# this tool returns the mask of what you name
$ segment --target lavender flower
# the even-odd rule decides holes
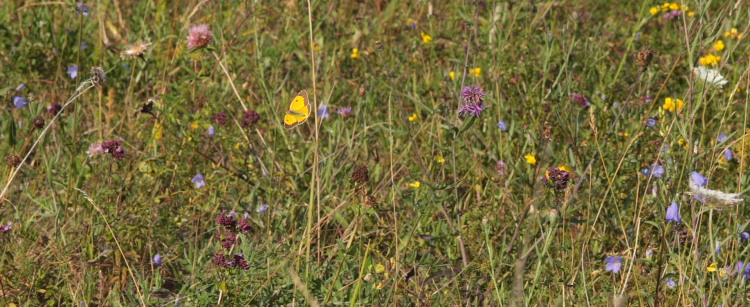
[[[469,115],[479,117],[485,108],[481,102],[473,103],[475,102],[467,102],[459,108],[458,112],[460,116]]]
[[[320,119],[325,119],[329,118],[329,114],[328,107],[326,104],[322,104],[319,108],[317,114]]]
[[[681,217],[679,211],[679,206],[677,202],[672,202],[670,208],[669,206],[666,212],[666,218],[667,222],[681,223]]]
[[[620,256],[610,256],[605,258],[606,265],[605,268],[606,271],[610,271],[614,273],[618,273],[620,271],[622,263],[622,257]]]
[[[650,168],[648,168],[641,170],[641,173],[646,176],[652,176],[656,178],[661,178],[665,172],[665,170],[661,165],[657,163],[653,163]]]
[[[742,233],[741,231],[740,238],[742,240],[746,240],[750,238],[750,233],[745,231],[743,231]]]
[[[16,87],[16,91],[20,91],[24,89],[26,85],[24,84],[26,83],[22,83],[20,84]]]
[[[24,98],[19,96],[14,96],[13,100],[15,108],[17,109],[24,108],[28,103],[27,99]]]
[[[8,222],[8,223],[4,225],[0,225],[0,233],[8,233],[12,228],[12,222]]]
[[[343,107],[338,110],[337,113],[345,117],[349,115],[351,113],[352,109],[352,107]]]
[[[501,120],[497,123],[497,126],[501,131],[506,132],[508,131],[508,127],[505,121]]]
[[[95,142],[91,144],[87,152],[86,152],[90,158],[95,156],[103,154],[105,152],[103,148],[102,149],[102,144],[98,142]]]
[[[200,174],[195,175],[191,181],[194,185],[196,189],[202,188],[202,187],[206,186],[206,183],[203,175],[199,173]]]
[[[650,128],[654,127],[656,125],[657,121],[655,118],[648,118],[646,122],[646,126]]]
[[[260,206],[256,211],[256,212],[261,214],[267,211],[269,207],[268,206],[268,205],[263,204],[265,205]]]
[[[724,157],[726,161],[732,161],[733,159],[733,153],[731,149],[730,148],[726,148],[724,151]]]
[[[691,181],[693,182],[699,187],[707,185],[708,181],[708,178],[704,177],[703,175],[696,171],[692,171],[690,175]]]
[[[187,38],[187,47],[190,49],[201,48],[206,46],[213,41],[212,34],[207,24],[203,24],[189,28],[189,34]]]
[[[68,67],[67,74],[72,78],[70,79],[75,79],[78,75],[79,69],[77,65],[72,65]]]
[[[717,138],[718,143],[722,143],[726,141],[728,138],[728,136],[724,133],[720,133]]]
[[[162,256],[158,253],[153,257],[152,262],[155,267],[158,267],[162,265]]]
[[[461,94],[461,98],[467,103],[481,103],[484,101],[484,97],[485,93],[479,85],[474,85],[472,86],[467,86],[462,89]]]
[[[672,288],[676,286],[677,285],[675,281],[670,277],[669,279],[668,277],[667,283],[666,283],[669,288]]]
[[[77,4],[77,8],[76,9],[78,14],[80,14],[84,16],[89,16],[89,7],[87,6],[82,2],[78,2]]]
[[[216,135],[216,133],[215,129],[212,125],[210,126],[209,126],[207,130],[207,134],[212,137]]]

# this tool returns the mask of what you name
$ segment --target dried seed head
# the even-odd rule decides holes
[[[364,84],[360,84],[359,89],[359,95],[360,97],[364,97],[366,93],[366,90]]]
[[[363,184],[369,181],[369,172],[367,167],[365,166],[357,166],[354,170],[353,174],[352,175],[352,181],[356,183],[357,184]]]
[[[19,155],[14,154],[10,154],[6,159],[7,164],[12,167],[16,167],[21,163],[22,159]]]
[[[382,50],[383,45],[382,41],[376,41],[375,44],[376,49],[380,50],[381,48]]]
[[[121,58],[126,59],[130,59],[138,57],[143,55],[148,49],[152,44],[153,43],[147,42],[137,42],[129,46],[124,50],[121,53]]]
[[[36,116],[32,123],[33,125],[36,129],[40,129],[44,128],[45,124],[45,122],[44,118],[40,115],[38,116]]]
[[[639,51],[636,56],[636,62],[638,66],[640,71],[645,71],[652,61],[655,50],[648,48],[646,48]]]
[[[550,124],[549,123],[545,121],[543,124],[542,138],[546,140],[551,140],[551,130],[552,128]]]
[[[106,80],[106,75],[104,69],[100,67],[96,66],[92,68],[91,75],[91,83],[98,87],[101,87]]]

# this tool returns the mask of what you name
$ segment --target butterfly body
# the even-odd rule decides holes
[[[311,111],[310,107],[310,103],[307,92],[304,89],[295,96],[291,103],[288,112],[287,110],[283,120],[284,128],[292,128],[297,126],[305,122],[309,118]]]

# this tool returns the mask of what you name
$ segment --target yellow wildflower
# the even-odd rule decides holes
[[[411,122],[417,121],[418,120],[418,116],[417,113],[414,113],[410,116],[409,116],[408,120]]]
[[[705,269],[709,272],[716,272],[717,270],[717,265],[719,265],[715,262],[712,263]]]
[[[351,57],[353,59],[357,59],[359,56],[359,50],[357,48],[353,48],[352,50]]]
[[[375,272],[378,274],[380,274],[384,272],[385,270],[385,266],[383,264],[379,263],[375,266]]]
[[[379,290],[383,288],[384,286],[383,282],[382,281],[377,284],[373,285],[373,289]]]
[[[196,121],[195,121],[191,123],[189,127],[191,129],[189,130],[194,130],[199,128],[199,123]]]
[[[669,9],[672,10],[679,10],[680,6],[676,3],[672,3],[669,5]]]
[[[714,49],[718,52],[719,52],[725,49],[725,45],[722,40],[719,40],[714,43]]]
[[[664,104],[663,104],[662,108],[667,111],[674,112],[675,112],[676,109],[678,112],[682,110],[684,106],[684,104],[683,100],[679,99],[673,99],[669,97],[667,97]]]
[[[714,56],[713,54],[709,54],[704,57],[701,57],[699,60],[700,65],[705,66],[713,66],[718,65],[720,60],[721,60],[721,56]]]
[[[732,28],[731,30],[724,33],[725,38],[726,37],[729,37],[733,39],[738,39],[742,37],[742,36],[737,29],[738,28]]]
[[[658,7],[652,7],[649,12],[650,12],[651,15],[655,15],[659,13],[660,11]]]
[[[431,36],[426,34],[422,32],[420,35],[421,35],[424,44],[430,44],[432,42],[432,38]]]
[[[529,153],[524,156],[525,160],[526,158],[527,163],[532,164],[530,165],[535,165],[537,161],[536,157],[533,154]]]
[[[481,68],[477,67],[472,69],[471,68],[468,72],[476,77],[481,77]]]
[[[695,14],[695,12],[693,11],[688,11],[688,15],[689,17],[693,17]]]
[[[661,5],[661,10],[664,11],[668,11],[670,6],[670,5],[671,4],[666,2]]]
[[[679,138],[678,140],[678,144],[685,148],[685,149],[689,149],[689,145],[687,140],[683,138]]]
[[[453,81],[455,81],[456,77],[456,75],[454,71],[451,71],[449,74],[450,79]]]
[[[420,188],[421,184],[421,182],[417,181],[412,182],[414,183],[409,184],[411,187],[416,189]]]
[[[445,158],[442,156],[437,156],[436,158],[436,162],[440,163],[442,163],[440,164],[445,163]]]
[[[566,172],[570,173],[573,171],[570,168],[565,165],[561,165],[557,167],[559,168],[557,169],[559,169]]]

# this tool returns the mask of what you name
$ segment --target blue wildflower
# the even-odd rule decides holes
[[[690,173],[691,181],[692,181],[698,186],[703,186],[707,185],[708,182],[708,178],[704,177],[703,175],[696,171],[694,171]]]
[[[672,288],[676,286],[677,285],[675,281],[670,277],[669,279],[668,277],[667,283],[666,283],[669,288]]]
[[[726,161],[732,161],[733,159],[733,153],[731,149],[730,148],[726,148],[724,151],[724,157]]]
[[[622,257],[620,256],[610,256],[605,258],[606,265],[605,268],[606,271],[610,271],[614,273],[618,273],[620,271],[622,263]]]
[[[79,69],[77,65],[72,65],[68,67],[67,74],[72,78],[70,79],[75,79],[78,75],[78,73]]]
[[[666,213],[666,218],[667,222],[681,223],[681,217],[679,211],[679,206],[677,202],[672,202],[670,206],[667,210]]]
[[[325,119],[329,118],[329,112],[328,107],[326,104],[322,104],[319,108],[318,113],[317,113],[319,118],[321,119]]]
[[[720,133],[718,137],[717,136],[717,140],[720,144],[721,143],[725,142],[728,138],[728,136],[724,133]]]
[[[24,89],[26,85],[24,84],[26,83],[22,83],[20,84],[16,87],[16,91],[20,91]]]
[[[263,213],[267,211],[268,209],[268,205],[265,205],[265,204],[261,206],[255,211],[258,213]]]
[[[508,131],[508,127],[506,122],[502,120],[500,120],[497,124],[497,126],[501,131],[506,132]]]
[[[87,47],[87,42],[85,41],[81,41],[80,51],[81,49],[82,51],[86,49]]]
[[[745,231],[744,231],[742,232],[741,232],[740,236],[741,240],[746,240],[750,238],[750,233],[749,233]]]
[[[89,16],[89,7],[87,6],[82,2],[78,2],[77,5],[77,11],[78,13],[83,15],[84,16]]]
[[[653,163],[650,168],[643,169],[641,172],[644,175],[648,177],[648,176],[652,176],[656,178],[660,178],[664,175],[665,171],[665,170],[661,165],[657,163]]]
[[[194,177],[191,181],[194,185],[196,189],[202,188],[202,187],[206,186],[206,183],[203,175],[199,173],[200,174],[195,175]]]
[[[646,126],[650,128],[654,127],[656,125],[657,121],[655,118],[648,118],[646,122]]]
[[[152,262],[155,267],[158,267],[162,265],[162,257],[161,255],[157,253],[153,258]]]
[[[24,108],[28,103],[28,102],[25,98],[18,96],[14,96],[14,98],[13,100],[15,108],[20,109],[20,108]]]
[[[209,126],[207,130],[207,134],[212,137],[216,135],[216,133],[215,129],[212,125],[210,126]]]

